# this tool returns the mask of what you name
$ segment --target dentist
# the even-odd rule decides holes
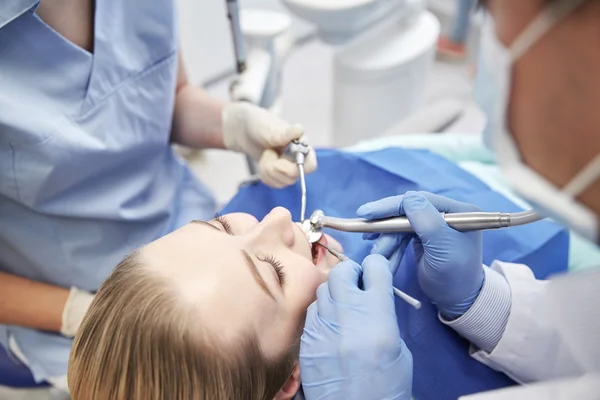
[[[355,263],[344,262],[318,293],[318,299],[309,312],[301,349],[301,371],[307,400],[326,399],[409,399],[411,394],[412,367],[410,354],[393,325],[395,318],[390,285],[391,277],[411,240],[415,248],[419,281],[422,290],[438,308],[440,320],[471,342],[471,356],[522,383],[537,383],[473,397],[479,399],[545,399],[600,398],[600,294],[600,270],[569,275],[548,281],[537,281],[528,266],[495,261],[490,267],[482,265],[480,232],[461,233],[448,227],[439,212],[473,211],[473,206],[432,194],[412,192],[363,205],[358,211],[359,216],[372,219],[401,215],[408,217],[417,234],[380,235],[376,240],[372,255],[363,262],[363,273]],[[597,243],[600,239],[600,112],[600,0],[487,0],[484,5],[489,15],[482,37],[482,63],[479,69],[479,103],[489,120],[483,138],[496,154],[499,165],[514,189],[538,209]],[[374,268],[379,276],[377,296],[367,284]],[[362,274],[364,291],[357,286]],[[368,295],[376,299],[366,303]]]

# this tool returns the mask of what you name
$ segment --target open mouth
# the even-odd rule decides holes
[[[309,243],[311,250],[312,261],[315,266],[319,264],[321,260],[325,257],[326,252],[327,252],[325,248],[317,244],[316,242],[310,243],[309,238],[303,227],[301,223],[295,221],[295,224],[300,230],[305,238]],[[327,246],[328,242],[326,237],[323,233],[318,241],[319,242]]]
[[[312,259],[314,264],[318,265],[321,260],[325,257],[326,252],[325,248],[319,245],[316,242],[311,244]],[[325,236],[326,235],[322,235],[318,242],[323,243],[321,244],[327,245],[327,240]]]

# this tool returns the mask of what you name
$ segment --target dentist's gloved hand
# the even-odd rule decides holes
[[[94,298],[94,295],[84,290],[72,287],[63,310],[62,317],[62,321],[60,333],[64,336],[70,338],[74,337],[78,329]]]
[[[300,176],[296,163],[281,156],[282,151],[292,140],[301,138],[305,142],[303,126],[297,125],[291,125],[279,117],[262,108],[243,102],[236,102],[225,106],[222,113],[222,124],[223,140],[226,148],[235,151],[244,153],[259,162],[259,172],[262,181],[270,187],[281,188],[294,184]],[[314,149],[306,156],[304,169],[307,174],[313,172],[317,166],[317,161]]]
[[[331,271],[327,282],[317,289],[317,300],[309,307],[300,347],[300,370],[305,397],[310,400],[407,400],[411,397],[413,367],[411,354],[401,337],[397,323],[389,262],[383,256],[371,255],[363,260],[362,268],[353,261],[345,261],[339,264]],[[359,279],[362,275],[363,289],[359,288]]]
[[[372,253],[381,254],[390,260],[393,274],[404,256],[408,244],[413,238],[416,258],[418,262],[418,277],[420,286],[432,302],[436,304],[443,317],[450,320],[457,318],[465,313],[475,301],[483,285],[484,275],[482,260],[482,235],[480,231],[462,233],[449,227],[439,212],[451,213],[479,211],[476,206],[456,201],[442,196],[424,192],[408,192],[404,195],[390,197],[362,205],[357,212],[360,217],[372,219],[406,215],[416,233],[406,233],[375,235],[366,235],[371,239],[376,238]]]

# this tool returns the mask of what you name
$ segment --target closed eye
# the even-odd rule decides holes
[[[261,256],[257,256],[258,261],[266,262],[270,264],[274,270],[277,276],[278,282],[282,289],[284,285],[286,280],[286,275],[284,271],[284,267],[283,267],[281,262],[272,255],[265,255]]]
[[[223,215],[217,214],[214,219],[221,225],[226,233],[230,235],[234,235],[233,230],[231,225]]]

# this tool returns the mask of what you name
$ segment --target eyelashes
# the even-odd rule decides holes
[[[272,266],[276,273],[280,286],[284,287],[282,286],[285,284],[286,276],[284,269],[280,261],[276,259],[273,255],[265,255],[256,257],[260,261],[269,263]]]
[[[270,264],[276,273],[279,285],[283,288],[286,280],[286,275],[282,263],[278,260],[272,255],[264,255],[255,257],[262,262],[266,262]],[[226,233],[230,235],[234,235],[233,230],[231,225],[224,216],[220,214],[215,214],[214,220],[218,222],[223,228]]]
[[[233,231],[231,225],[227,220],[225,217],[220,214],[216,214],[214,219],[220,224],[221,224],[226,233],[230,235],[233,235]]]

